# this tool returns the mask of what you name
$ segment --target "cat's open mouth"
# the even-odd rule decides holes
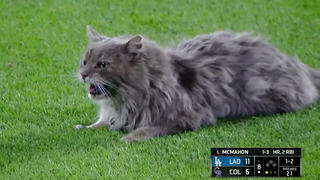
[[[98,86],[93,84],[90,84],[89,88],[89,92],[90,94],[95,96],[105,94],[103,95],[107,95],[107,92],[105,92],[109,90],[109,86],[104,86],[106,85],[102,86]]]

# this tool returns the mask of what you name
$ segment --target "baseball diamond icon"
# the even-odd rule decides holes
[[[274,168],[275,167],[278,165],[276,163],[271,160],[269,162],[264,165],[267,167],[269,167],[271,164]]]

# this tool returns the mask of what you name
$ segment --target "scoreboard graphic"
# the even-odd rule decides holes
[[[211,177],[275,177],[301,177],[301,148],[211,148]]]

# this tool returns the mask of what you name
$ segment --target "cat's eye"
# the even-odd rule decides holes
[[[83,62],[83,65],[86,65],[87,63],[87,61],[85,59]]]
[[[107,65],[107,63],[105,62],[99,62],[97,65],[98,68],[105,68]]]

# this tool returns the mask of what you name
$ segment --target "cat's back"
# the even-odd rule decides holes
[[[192,54],[195,56],[222,55],[239,56],[245,54],[250,50],[255,49],[259,49],[266,51],[266,50],[273,51],[277,50],[274,48],[262,38],[257,36],[258,37],[252,36],[250,32],[237,33],[233,33],[226,31],[219,31],[212,33],[199,35],[191,39],[185,40],[179,43],[174,49],[173,51],[186,53],[191,55]]]
[[[189,82],[180,84],[190,91],[190,95],[194,101],[201,101],[196,94],[207,93],[205,100],[213,109],[220,109],[218,117],[245,115],[251,115],[258,112],[263,113],[277,112],[281,110],[287,111],[301,107],[314,101],[317,97],[317,92],[310,79],[310,74],[307,69],[307,66],[296,59],[288,56],[260,37],[255,37],[247,33],[233,33],[221,31],[214,33],[196,36],[195,38],[184,41],[177,45],[172,52],[179,82]],[[193,81],[187,80],[181,81],[193,74]],[[304,98],[304,102],[299,100]],[[268,107],[274,107],[272,110]]]
[[[233,66],[238,70],[251,67],[258,69],[262,67],[266,68],[270,67],[271,68],[293,68],[303,69],[304,65],[294,58],[288,56],[280,51],[260,36],[253,36],[250,32],[234,33],[226,31],[219,31],[213,33],[200,35],[188,40],[183,41],[173,48],[173,53],[177,60],[195,67],[204,66],[212,64],[216,64],[227,67]]]

